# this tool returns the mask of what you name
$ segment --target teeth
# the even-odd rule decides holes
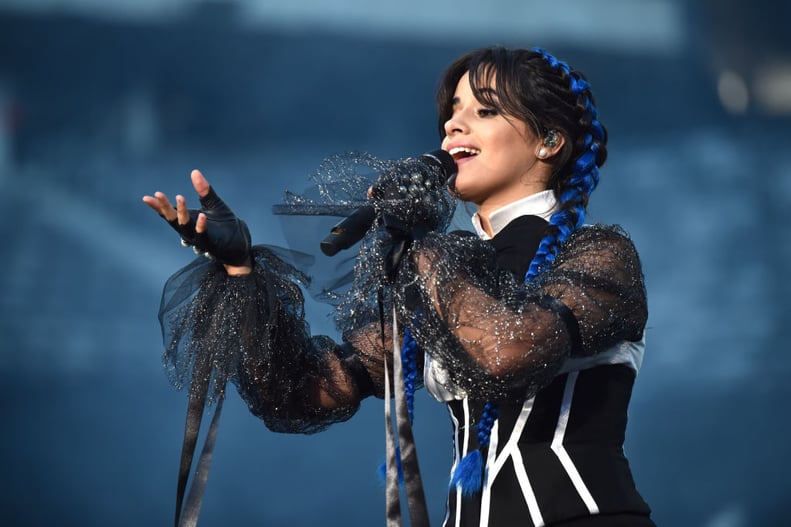
[[[476,149],[465,147],[455,147],[448,151],[451,156],[455,156],[458,154],[478,155],[481,151]]]

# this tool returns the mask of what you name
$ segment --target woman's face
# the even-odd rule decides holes
[[[540,163],[537,154],[541,146],[540,141],[525,122],[513,117],[501,115],[496,108],[488,107],[474,97],[469,81],[469,74],[465,73],[458,82],[452,102],[452,115],[444,126],[446,136],[442,142],[442,149],[448,151],[454,158],[458,166],[458,174],[455,180],[455,193],[462,199],[478,205],[480,212],[491,211],[516,200],[546,189],[550,173],[545,163]]]

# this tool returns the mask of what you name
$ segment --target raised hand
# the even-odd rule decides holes
[[[196,252],[207,254],[226,266],[230,274],[243,274],[249,272],[250,262],[251,240],[248,228],[244,221],[240,220],[215,192],[200,171],[194,169],[191,174],[192,184],[200,199],[201,209],[188,209],[185,198],[180,195],[176,195],[176,207],[173,206],[165,194],[161,192],[155,192],[153,196],[144,196],[143,201],[169,223],[179,234],[184,245],[193,246]]]

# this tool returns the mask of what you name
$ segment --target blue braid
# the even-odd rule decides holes
[[[485,405],[482,414],[482,416],[477,425],[478,430],[477,435],[479,445],[484,448],[488,446],[490,441],[492,428],[499,415],[499,409],[497,404],[489,401]]]
[[[418,346],[411,333],[408,327],[406,327],[401,351],[402,371],[404,377],[405,393],[410,422],[413,423],[414,419],[414,400],[417,378],[417,356]]]
[[[561,61],[541,48],[536,47],[531,50],[542,55],[545,60],[554,68],[558,69],[562,69],[566,74],[570,74],[571,70],[567,63]]]
[[[408,327],[405,330],[401,351],[402,370],[405,394],[410,424],[414,424],[414,399],[417,381],[417,357],[418,345],[411,333]],[[400,449],[397,445],[395,454],[398,471],[399,483],[403,483],[403,471],[401,461]],[[386,460],[379,464],[378,474],[381,481],[386,481]]]
[[[567,186],[558,197],[560,204],[573,204],[557,211],[550,217],[549,225],[554,228],[550,234],[543,238],[525,276],[525,281],[529,282],[554,261],[560,247],[573,231],[584,223],[587,199],[599,182],[599,168],[597,162],[600,146],[595,140],[604,141],[606,136],[604,129],[598,119],[598,112],[589,96],[590,84],[573,71],[564,63],[542,49],[534,48],[535,52],[539,53],[550,66],[561,71],[569,77],[571,92],[577,96],[584,96],[585,109],[591,116],[590,130],[583,143],[583,151],[575,161],[572,172],[567,182]]]

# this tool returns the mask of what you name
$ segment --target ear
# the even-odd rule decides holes
[[[539,159],[545,160],[550,158],[557,154],[562,148],[565,143],[565,139],[564,135],[555,130],[548,130],[544,136],[540,147],[536,154]]]

